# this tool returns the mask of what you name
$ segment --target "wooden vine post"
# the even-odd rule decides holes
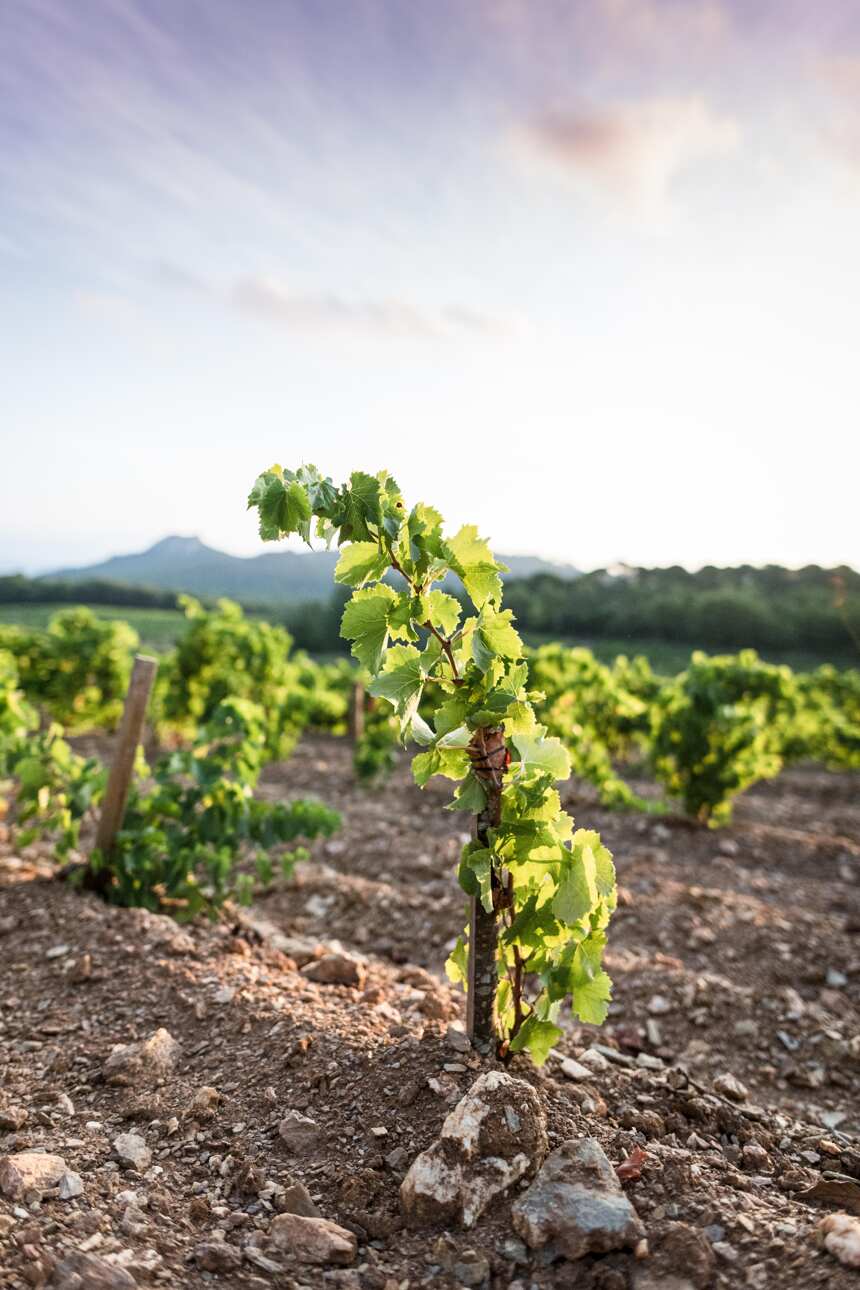
[[[365,688],[362,682],[356,680],[351,693],[349,707],[349,733],[354,742],[358,742],[363,738],[365,726]]]
[[[122,823],[129,792],[137,749],[141,739],[146,710],[158,667],[158,660],[147,656],[137,655],[134,662],[116,743],[116,749],[108,780],[94,846],[105,855],[111,851]]]

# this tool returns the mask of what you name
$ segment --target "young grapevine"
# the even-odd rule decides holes
[[[471,921],[447,964],[450,978],[473,984],[468,996],[469,1031],[477,1048],[487,1050],[495,1041],[501,1054],[526,1050],[541,1064],[562,1032],[556,1021],[566,998],[581,1021],[600,1024],[606,1016],[612,983],[601,965],[608,922],[617,899],[612,858],[596,832],[575,828],[554,785],[571,773],[568,751],[536,720],[523,647],[510,610],[502,609],[502,567],[472,525],[446,538],[440,513],[423,503],[407,508],[393,477],[356,472],[340,488],[309,464],[293,472],[276,465],[257,477],[247,503],[258,511],[262,539],[277,540],[296,533],[309,543],[312,534],[342,547],[334,579],[353,589],[342,618],[341,634],[352,642],[352,653],[371,674],[369,693],[390,703],[399,720],[401,736],[423,747],[413,760],[414,779],[422,788],[433,775],[444,775],[456,783],[451,809],[476,815],[475,838],[462,849],[459,882],[473,899]],[[438,585],[453,575],[461,582],[468,609]],[[417,709],[426,690],[434,705],[430,722]]]

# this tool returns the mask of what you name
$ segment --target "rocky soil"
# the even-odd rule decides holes
[[[472,1054],[461,1029],[462,999],[446,985],[441,966],[465,911],[453,874],[464,820],[443,810],[446,786],[411,787],[407,761],[378,793],[355,789],[347,742],[309,737],[289,763],[270,768],[261,791],[272,798],[314,793],[344,811],[344,832],[319,847],[290,884],[264,893],[252,911],[217,924],[180,928],[167,917],[110,908],[54,879],[47,855],[0,838],[0,1287],[343,1287],[372,1290],[470,1286],[599,1290],[772,1290],[860,1286],[860,1233],[860,973],[860,798],[857,778],[801,768],[748,794],[729,829],[710,834],[673,819],[606,813],[579,787],[566,803],[581,824],[600,828],[618,866],[622,902],[609,934],[616,1001],[602,1030],[572,1024],[543,1071],[517,1058],[506,1068]]]

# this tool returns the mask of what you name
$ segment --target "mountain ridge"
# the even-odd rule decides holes
[[[145,551],[114,556],[91,565],[59,569],[39,576],[43,579],[58,579],[70,582],[103,579],[130,586],[211,597],[224,596],[248,603],[279,604],[328,599],[332,589],[333,571],[338,559],[338,551],[271,551],[252,556],[234,556],[207,545],[196,535],[174,535],[160,539]],[[580,571],[568,564],[559,564],[534,556],[498,556],[499,560],[510,568],[507,578],[518,578],[544,572],[571,579],[580,576]]]

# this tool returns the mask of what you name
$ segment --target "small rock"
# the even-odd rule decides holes
[[[67,1171],[66,1161],[57,1155],[32,1151],[25,1151],[0,1158],[0,1193],[9,1199],[16,1200],[32,1192],[42,1194],[56,1187],[62,1177]]]
[[[461,1285],[467,1287],[478,1287],[488,1280],[490,1273],[490,1267],[487,1259],[472,1248],[463,1251],[453,1263],[451,1270],[454,1279]]]
[[[129,1204],[125,1210],[120,1221],[120,1230],[126,1235],[132,1237],[140,1237],[146,1233],[147,1225],[146,1217],[142,1210],[133,1204]]]
[[[443,1122],[440,1137],[414,1160],[400,1188],[401,1207],[407,1223],[414,1227],[443,1223],[458,1223],[470,1228],[493,1198],[522,1178],[533,1173],[548,1148],[543,1110],[532,1086],[501,1071],[491,1071],[480,1076]]]
[[[152,1154],[144,1140],[138,1135],[133,1133],[119,1134],[113,1141],[113,1150],[121,1165],[143,1172],[151,1164]]]
[[[594,1070],[569,1057],[566,1057],[561,1060],[560,1065],[561,1073],[568,1079],[577,1082],[592,1080],[595,1074]]]
[[[716,1077],[713,1082],[714,1091],[732,1101],[739,1103],[744,1102],[748,1096],[748,1089],[734,1075],[728,1072],[723,1072]]]
[[[222,1240],[212,1240],[198,1244],[194,1250],[194,1259],[198,1266],[203,1270],[216,1273],[229,1273],[237,1271],[241,1265],[242,1260],[239,1250],[235,1247]]]
[[[63,957],[70,952],[70,946],[63,944],[59,944],[48,949],[45,953],[45,958],[51,960]]]
[[[311,980],[321,984],[350,986],[363,988],[366,977],[366,966],[362,960],[344,952],[327,954],[306,964],[301,970],[302,974]]]
[[[529,1255],[526,1245],[519,1239],[512,1237],[507,1237],[498,1248],[500,1255],[509,1262],[520,1265],[526,1265],[529,1261]]]
[[[281,1212],[307,1217],[319,1218],[321,1214],[304,1185],[300,1181],[296,1181],[287,1187],[278,1200],[278,1207]]]
[[[640,1051],[636,1056],[636,1065],[641,1068],[652,1070],[662,1070],[665,1064],[661,1058],[643,1051]]]
[[[646,1005],[648,1012],[652,1015],[663,1015],[671,1011],[672,1007],[671,1001],[663,995],[655,994],[648,1001]]]
[[[58,1191],[59,1200],[69,1200],[83,1195],[83,1181],[79,1174],[72,1171],[66,1171],[59,1180]]]
[[[74,1250],[67,1254],[55,1267],[48,1283],[50,1290],[137,1290],[137,1282],[133,1276],[123,1268],[111,1264],[95,1255],[79,1250]]]
[[[606,1072],[609,1068],[609,1063],[603,1055],[594,1048],[589,1048],[579,1057],[579,1062],[593,1072],[600,1073]]]
[[[211,1120],[215,1115],[215,1109],[220,1101],[220,1094],[216,1088],[208,1086],[202,1086],[195,1094],[185,1113],[186,1118],[202,1121]]]
[[[28,1118],[28,1112],[25,1108],[18,1106],[12,1106],[0,1111],[0,1130],[11,1132],[16,1132],[24,1125]]]
[[[844,1265],[853,1268],[860,1268],[860,1218],[843,1212],[837,1212],[825,1216],[818,1224],[817,1233],[825,1249]]]
[[[461,1024],[452,1021],[447,1027],[446,1031],[445,1040],[446,1044],[457,1052],[466,1053],[471,1051],[471,1043]]]
[[[605,1253],[618,1248],[633,1248],[644,1236],[644,1229],[631,1203],[623,1193],[614,1169],[597,1141],[591,1138],[566,1141],[549,1156],[529,1189],[512,1207],[512,1220],[515,1231],[535,1250],[551,1244],[556,1254],[575,1261],[589,1253]]]
[[[826,983],[828,987],[840,989],[846,986],[848,982],[847,976],[843,973],[833,968],[828,968],[826,975]]]
[[[346,1267],[354,1262],[357,1252],[357,1239],[353,1233],[330,1220],[285,1213],[273,1218],[269,1233],[270,1240],[275,1247],[289,1253],[300,1262],[318,1265],[334,1264]]]
[[[320,1130],[315,1121],[295,1110],[289,1110],[279,1124],[279,1135],[291,1152],[297,1155],[307,1154],[315,1148],[319,1142]]]
[[[115,1046],[103,1067],[103,1075],[107,1084],[119,1086],[136,1086],[141,1083],[152,1083],[164,1079],[172,1072],[178,1059],[180,1046],[165,1028],[161,1028],[147,1039],[138,1043]]]

